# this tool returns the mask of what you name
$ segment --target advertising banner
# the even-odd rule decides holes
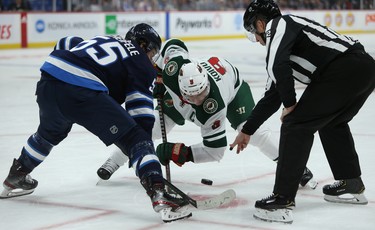
[[[239,36],[244,36],[244,31],[242,25],[243,24],[242,20],[243,12],[241,11],[225,11],[223,12],[216,11],[212,12],[170,12],[169,21],[169,29],[170,37],[177,37],[185,39],[202,39],[225,38],[229,38]]]
[[[0,48],[6,47],[13,48],[17,48],[21,47],[21,15],[19,14],[2,14],[4,13],[0,14]]]
[[[103,35],[104,29],[104,14],[98,13],[47,13],[39,14],[30,13],[28,16],[28,25],[27,29],[28,33],[28,39],[29,47],[38,46],[38,44],[55,43],[59,39],[66,36],[79,36],[86,39],[99,35]]]
[[[245,32],[243,28],[243,11],[177,11],[161,12],[106,12],[42,13],[27,12],[17,13],[4,13],[0,14],[0,48],[39,47],[53,46],[56,41],[65,36],[79,36],[86,39],[99,35],[112,35],[116,34],[125,35],[130,28],[139,23],[146,23],[154,27],[163,39],[174,37],[180,38],[184,40],[199,40],[220,39],[245,38]],[[285,10],[282,14],[293,14],[309,18],[329,27],[332,29],[344,34],[367,33],[375,33],[375,10],[358,10],[354,11],[344,10],[323,10],[309,11],[305,10],[291,11]]]
[[[375,11],[366,10],[356,11],[345,10],[335,11],[300,11],[287,11],[283,14],[292,14],[300,16],[306,17],[327,26],[334,30],[344,34],[351,33],[375,33]]]
[[[152,26],[162,37],[165,33],[165,12],[136,12],[138,13],[132,12],[133,13],[128,12],[124,13],[105,14],[105,35],[112,35],[116,34],[125,35],[131,27],[137,24],[142,23],[146,23]]]

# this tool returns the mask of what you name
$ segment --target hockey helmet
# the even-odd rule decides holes
[[[265,20],[267,22],[279,16],[281,16],[281,13],[279,8],[277,4],[272,0],[253,0],[249,5],[246,10],[243,17],[243,25],[245,29],[249,32],[253,34],[257,31],[254,24],[256,20],[261,18]]]
[[[180,92],[181,92],[183,96],[195,96],[200,94],[205,90],[208,88],[209,83],[207,71],[198,63],[191,62],[189,63],[183,64],[179,72],[178,80]]]
[[[146,52],[148,52],[152,50],[152,49],[156,49],[157,52],[159,52],[161,47],[161,39],[159,35],[155,30],[154,28],[149,25],[145,23],[140,23],[130,28],[125,37],[125,39],[130,40],[137,42],[137,44],[141,45],[142,44],[146,44],[143,46]]]

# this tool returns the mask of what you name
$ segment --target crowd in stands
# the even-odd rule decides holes
[[[342,10],[349,9],[374,9],[374,0],[362,0],[362,6],[361,4],[361,0],[278,0],[278,3],[281,9],[287,9],[310,10],[321,9],[339,10],[342,9]]]
[[[79,11],[155,11],[176,10],[183,11],[206,10],[244,10],[251,0],[70,0],[55,0],[56,4],[53,8],[52,4],[55,1],[47,0],[0,0],[0,10],[5,11]],[[302,10],[329,9],[333,10],[348,9],[375,9],[374,4],[375,0],[276,0],[282,9],[298,9]]]
[[[84,3],[86,2],[78,1],[73,7],[73,11],[154,11],[177,10],[226,10],[245,9],[249,2],[249,0],[182,0],[91,0],[89,5]]]

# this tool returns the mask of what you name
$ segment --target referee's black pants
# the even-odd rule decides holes
[[[319,132],[320,139],[333,174],[336,180],[357,178],[361,175],[361,170],[353,138],[348,123],[358,112],[375,88],[375,62],[373,58],[363,51],[355,50],[344,54],[333,61],[321,72],[319,76],[308,85],[297,104],[296,109],[285,117],[281,129],[279,151],[279,157],[274,188],[274,193],[295,197],[299,186],[299,182],[307,163],[314,138],[314,133]]]

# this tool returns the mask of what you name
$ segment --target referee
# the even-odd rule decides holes
[[[281,117],[282,122],[280,135],[279,156],[273,193],[269,197],[256,201],[254,217],[261,220],[292,223],[291,210],[295,205],[295,198],[298,188],[299,180],[307,163],[314,138],[314,133],[318,132],[330,167],[336,182],[323,187],[324,198],[328,201],[345,203],[364,204],[368,202],[364,194],[365,187],[361,179],[361,170],[353,138],[348,124],[358,112],[374,89],[375,85],[375,61],[358,41],[338,33],[316,22],[303,17],[291,15],[282,15],[277,4],[270,0],[253,0],[244,13],[244,27],[249,33],[250,39],[266,47],[266,68],[268,76],[268,81],[264,97],[259,101],[252,112],[242,130],[231,145],[232,150],[235,146],[238,153],[243,150],[258,127],[282,106],[284,107]],[[308,85],[298,101],[296,97],[295,80]],[[353,199],[339,199],[342,194],[352,194]]]

